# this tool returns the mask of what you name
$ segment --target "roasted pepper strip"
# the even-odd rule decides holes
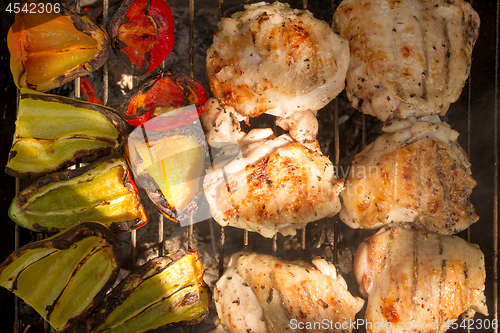
[[[143,187],[149,198],[163,215],[176,222],[186,220],[198,209],[198,201],[203,194],[201,183],[203,179],[204,172],[209,164],[208,147],[199,120],[178,129],[160,133],[148,131],[150,121],[137,128],[129,135],[126,147],[126,155],[139,185]],[[189,109],[179,109],[155,118],[169,123],[173,120],[183,119],[182,115],[187,113],[186,118],[191,118],[197,114],[197,110],[193,107]]]
[[[176,76],[172,72],[164,71],[160,71],[157,75],[135,88],[121,106],[120,112],[124,120],[134,126],[138,126],[149,120],[148,126],[148,130],[152,131],[161,132],[181,127],[193,122],[205,111],[208,93],[199,82],[185,76]],[[151,119],[168,112],[189,105],[195,105],[197,109],[197,114],[192,113],[190,119],[184,115],[179,119],[169,118],[167,123],[164,118],[151,121]]]
[[[10,61],[11,69],[15,84],[19,87],[29,88],[41,91],[48,91],[76,78],[88,74],[103,65],[109,56],[110,48],[110,41],[106,32],[89,19],[62,6],[60,13],[37,12],[33,13],[20,11],[15,17],[15,22],[8,31],[7,42],[11,57]],[[44,3],[37,0],[29,0],[21,4],[21,8],[27,3]]]
[[[112,22],[110,28],[110,34],[112,37],[112,45],[115,52],[120,60],[132,75],[143,75],[148,73],[157,68],[164,59],[169,55],[174,43],[174,19],[170,8],[164,0],[125,0],[112,18]]]
[[[153,259],[125,278],[103,301],[90,318],[87,324],[89,332],[104,332],[108,333],[129,332],[139,333],[157,329],[197,323],[201,321],[209,314],[210,290],[203,280],[203,266],[197,251],[178,250],[170,255]]]
[[[5,172],[11,175],[22,178],[39,176],[60,171],[78,162],[91,163],[104,156],[109,155],[121,150],[126,129],[126,124],[114,110],[98,105],[57,96],[44,94],[22,89],[20,98],[18,114],[13,142]]]
[[[20,192],[14,199],[9,209],[9,217],[23,227],[31,230],[45,232],[57,232],[71,227],[83,221],[99,221],[115,232],[129,231],[142,226],[148,221],[140,200],[132,175],[124,158],[119,156],[114,156],[75,170],[70,170],[50,175],[38,180]]]
[[[45,240],[23,246],[10,255],[0,266],[0,285],[14,293],[32,307],[58,331],[66,329],[75,322],[87,316],[91,311],[103,298],[106,292],[113,284],[119,269],[119,255],[120,241],[104,226],[98,223],[87,222]]]

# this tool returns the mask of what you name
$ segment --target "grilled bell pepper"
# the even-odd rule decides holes
[[[132,332],[137,333],[183,325],[198,323],[208,316],[211,297],[210,289],[203,280],[203,266],[197,251],[178,250],[170,255],[153,259],[142,266],[135,272],[131,273],[116,287],[109,293],[87,321],[87,332],[104,333]]]
[[[14,199],[9,209],[9,217],[21,226],[31,230],[43,232],[57,232],[69,228],[84,221],[99,221],[115,232],[129,231],[142,226],[146,223],[147,219],[134,182],[126,161],[122,156],[113,156],[75,170],[71,170],[49,175],[40,179],[20,192]]]
[[[202,178],[204,171],[209,165],[208,148],[199,120],[180,129],[159,133],[147,131],[149,122],[138,127],[129,135],[127,144],[125,148],[129,163],[135,175],[139,185],[143,187],[149,198],[163,215],[176,222],[187,219],[198,209],[198,201],[203,194],[202,183]],[[165,118],[164,122],[169,122],[169,118],[179,119],[185,112],[187,118],[191,118],[198,111],[193,107],[188,110],[180,109],[158,117],[152,120]]]
[[[176,109],[190,105],[195,105],[197,109],[197,113],[190,113],[191,119],[188,119],[184,114],[181,119],[163,118],[148,122],[148,130],[159,132],[166,131],[175,128],[179,128],[195,121],[205,111],[208,94],[202,85],[196,81],[185,76],[177,76],[170,72],[160,71],[157,75],[135,88],[121,106],[120,111],[123,119],[133,126],[138,126],[157,116]],[[170,120],[167,122],[163,120]]]
[[[60,13],[50,12],[41,12],[21,11],[15,15],[15,22],[11,27],[8,33],[7,40],[8,46],[11,56],[10,62],[11,70],[15,83],[19,87],[29,88],[41,91],[46,91],[60,86],[67,82],[96,70],[106,62],[110,52],[110,41],[106,31],[87,18],[62,6]],[[42,1],[34,0],[29,0],[20,5],[22,9],[25,4],[42,4]]]
[[[131,74],[139,76],[146,74],[157,68],[160,64],[169,54],[174,44],[174,19],[170,8],[164,0],[125,0],[113,16],[109,31],[112,38],[112,46],[114,51],[120,60]]]
[[[114,284],[119,268],[119,254],[120,242],[118,238],[104,226],[98,223],[87,222],[47,239],[26,245],[18,249],[0,264],[0,285],[17,295],[33,308],[58,331],[66,329],[75,322],[87,316],[91,311],[103,298],[107,290]]]
[[[13,176],[22,178],[39,176],[60,171],[78,162],[91,163],[104,156],[115,153],[121,149],[126,128],[126,124],[114,110],[98,105],[62,97],[35,92],[23,88],[21,92],[15,133],[12,146],[6,167],[6,172]]]

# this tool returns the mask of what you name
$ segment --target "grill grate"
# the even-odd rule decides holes
[[[487,275],[486,290],[490,312],[489,319],[498,321],[498,161],[498,135],[500,42],[499,38],[500,28],[500,1],[476,0],[472,4],[478,11],[482,20],[482,29],[490,33],[479,36],[474,57],[479,58],[477,49],[486,54],[485,58],[490,60],[489,65],[474,61],[469,80],[465,89],[465,97],[458,101],[456,105],[465,105],[465,111],[458,116],[466,119],[465,124],[451,115],[447,121],[461,133],[461,145],[465,147],[471,161],[474,173],[479,175],[478,183],[487,189],[474,190],[472,199],[482,219],[462,236],[469,241],[480,245],[486,256]],[[270,243],[263,240],[248,232],[244,230],[242,239],[235,239],[227,228],[221,227],[219,236],[216,232],[217,225],[212,219],[209,223],[211,243],[214,255],[218,257],[216,269],[219,277],[223,274],[225,262],[231,254],[224,251],[229,242],[241,244],[241,250],[249,250],[256,241],[269,247],[268,252],[277,253],[284,240],[275,235]],[[188,70],[192,78],[195,74],[196,52],[195,18],[196,8],[210,1],[213,6],[218,6],[219,18],[223,16],[224,11],[239,3],[246,3],[250,1],[196,0],[189,0],[188,36],[189,58]],[[341,164],[340,120],[343,110],[338,97],[327,107],[333,115],[334,146],[330,156],[337,169]],[[330,244],[334,264],[339,265],[339,252],[345,244],[344,240],[347,228],[335,217],[330,226],[333,230]],[[292,240],[298,244],[304,257],[313,250],[308,241],[310,227],[302,229]],[[30,326],[22,324],[20,312],[20,300],[15,296],[14,305],[14,333],[30,332]],[[165,251],[164,226],[170,221],[165,221],[162,215],[158,212],[158,255],[162,256]],[[299,6],[314,11],[310,7],[317,8],[319,3],[329,3],[331,14],[340,1],[303,0]],[[361,149],[365,147],[370,138],[368,117],[361,115]],[[103,67],[103,103],[107,106],[110,94],[108,64]],[[134,268],[137,260],[137,233],[133,230],[130,234],[131,251],[129,260]],[[192,223],[187,227],[186,247],[193,248],[196,235],[195,227]],[[489,101],[484,102],[481,92],[485,83],[490,87],[494,86]],[[103,25],[106,26],[109,19],[109,0],[103,0]],[[14,238],[15,250],[20,247],[20,228],[16,224]],[[80,99],[80,79],[75,80],[75,97]],[[20,179],[15,179],[15,190],[17,195],[21,187]],[[80,12],[80,0],[75,0],[74,9]],[[53,332],[45,321],[43,332]],[[498,328],[491,330],[473,330],[477,332],[499,332]],[[357,292],[355,284],[350,286],[351,292]],[[493,139],[493,143],[485,146],[485,141]],[[169,2],[182,4],[182,1],[166,0]],[[490,65],[494,55],[494,66]],[[489,158],[484,158],[483,154],[489,154]],[[492,233],[484,232],[484,227]],[[479,172],[484,166],[486,171]],[[137,86],[137,77],[133,82]],[[462,108],[457,106],[458,112]],[[454,112],[453,108],[449,114]]]

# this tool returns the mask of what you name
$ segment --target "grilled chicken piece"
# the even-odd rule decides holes
[[[266,112],[273,115],[285,118],[297,111],[311,110],[314,114],[339,94],[345,86],[345,77],[349,63],[349,47],[346,41],[333,32],[326,22],[314,18],[308,10],[291,9],[289,5],[276,2],[270,5],[261,1],[260,3],[245,6],[246,11],[233,14],[231,18],[222,18],[218,25],[219,31],[214,34],[213,44],[207,52],[207,72],[212,93],[225,104],[233,107],[241,115],[255,117]]]
[[[384,228],[361,244],[358,249],[354,264],[354,271],[362,293],[369,296],[365,316],[367,332],[446,332],[446,322],[450,327],[453,320],[463,313],[468,317],[472,317],[476,311],[488,316],[484,292],[485,271],[483,254],[477,245],[471,244],[456,236],[444,236],[429,232],[422,228],[412,229],[408,227],[394,226]]]
[[[333,165],[327,157],[322,155],[316,140],[307,144],[299,143],[286,134],[276,137],[270,128],[253,129],[246,135],[242,132],[231,107],[226,107],[211,101],[201,119],[209,145],[222,148],[221,153],[215,159],[213,170],[205,176],[203,186],[212,216],[222,226],[233,226],[257,232],[266,237],[271,237],[278,232],[284,235],[295,235],[297,229],[304,227],[308,223],[338,213],[340,206],[339,194],[343,189],[343,183],[335,177]]]
[[[200,120],[208,143],[212,146],[218,147],[223,143],[233,143],[237,144],[246,134],[241,130],[240,121],[244,121],[244,118],[236,112],[233,107],[225,105],[215,98],[210,98],[207,103],[206,111],[201,115]]]
[[[302,143],[311,143],[315,141],[318,133],[318,127],[319,127],[317,119],[314,113],[310,111],[298,111],[285,118],[279,117],[276,119],[275,124],[280,127],[286,131],[289,131],[289,135],[296,140]]]
[[[394,121],[383,129],[388,133],[383,134],[356,156],[346,181],[346,189],[341,196],[343,205],[339,215],[342,221],[353,228],[377,228],[389,223],[411,222],[425,226],[428,230],[444,234],[453,234],[465,229],[478,220],[474,207],[469,201],[469,196],[476,183],[471,176],[470,166],[466,154],[457,142],[458,133],[445,123],[441,123],[437,116],[433,116],[427,121],[411,119]]]
[[[342,277],[336,275],[335,267],[322,259],[313,260],[312,265],[302,262],[292,262],[282,261],[267,255],[237,253],[232,256],[226,272],[216,284],[214,292],[214,299],[220,321],[218,327],[214,332],[232,332],[236,333],[247,332],[265,333],[270,332],[324,332],[327,327],[329,332],[350,332],[350,330],[334,330],[334,323],[343,323],[347,328],[365,303],[362,299],[352,296],[347,289],[347,285]],[[321,327],[307,329],[306,323],[321,323]],[[303,324],[306,329],[299,329]]]
[[[436,114],[444,115],[450,104],[458,99],[470,69],[472,50],[479,33],[480,18],[468,2],[461,0],[403,0],[399,1],[385,0],[344,0],[335,12],[334,23],[341,36],[349,40],[351,55],[350,67],[348,71],[346,91],[353,107],[384,121],[393,117],[422,116]]]
[[[284,235],[295,235],[297,229],[304,227],[308,223],[338,213],[340,206],[339,194],[343,189],[343,183],[335,177],[332,163],[328,158],[316,151],[310,149],[285,134],[275,138],[270,129],[251,130],[242,141],[240,158],[234,159],[222,168],[215,166],[213,171],[206,175],[204,181],[204,190],[213,218],[222,226],[233,226],[257,232],[266,237],[271,237],[278,232]]]

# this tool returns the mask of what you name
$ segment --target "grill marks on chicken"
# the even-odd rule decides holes
[[[345,76],[349,63],[349,43],[333,32],[326,22],[314,18],[310,12],[305,10],[290,9],[289,5],[276,2],[273,5],[262,3],[245,6],[246,11],[236,13],[230,18],[222,18],[218,25],[219,31],[214,34],[213,44],[207,52],[207,72],[212,93],[225,104],[234,107],[236,111],[245,116],[255,117],[265,112],[285,118],[296,111],[312,110],[314,113],[338,95],[345,85]]]
[[[241,184],[236,181],[232,181],[219,189],[215,199],[217,207],[221,210],[224,215],[223,221],[230,225],[238,226],[239,223],[244,223],[248,229],[258,232],[268,237],[272,236],[267,229],[274,229],[273,224],[281,232],[285,234],[295,233],[294,229],[301,228],[309,222],[331,215],[335,211],[340,210],[340,203],[337,197],[342,187],[341,182],[336,180],[333,174],[333,167],[328,158],[311,151],[300,143],[291,142],[245,167],[246,184]],[[283,227],[292,227],[292,230],[287,230]],[[243,200],[238,199],[244,196]]]
[[[233,161],[223,168],[207,175],[204,184],[205,193],[214,219],[222,226],[233,226],[257,232],[266,237],[272,237],[277,231],[285,235],[294,235],[298,229],[313,221],[336,214],[340,209],[339,195],[343,188],[342,182],[336,179],[333,170],[333,166],[327,157],[313,151],[294,141],[287,134],[276,138],[268,137],[259,143],[265,145],[257,156],[243,148],[243,159]]]
[[[292,262],[282,261],[267,255],[236,253],[232,257],[227,270],[217,283],[214,292],[214,298],[218,314],[220,319],[219,332],[319,332],[326,331],[317,328],[300,330],[294,329],[290,324],[292,319],[302,323],[322,322],[324,320],[342,323],[346,323],[345,328],[349,326],[363,305],[363,300],[352,296],[347,289],[347,285],[341,276],[337,276],[335,267],[322,259],[313,260],[313,265],[302,262]],[[347,330],[342,332],[351,332]]]
[[[222,226],[233,226],[257,232],[266,237],[271,237],[278,232],[284,235],[295,235],[296,231],[309,223],[338,213],[341,207],[339,195],[343,188],[343,182],[335,177],[332,161],[321,154],[317,140],[307,143],[299,143],[287,134],[276,137],[270,128],[252,129],[247,135],[242,132],[232,107],[221,104],[213,98],[201,118],[207,141],[211,146],[222,147],[220,154],[215,157],[213,168],[205,177],[203,186],[212,216]],[[234,159],[224,158],[226,155]]]
[[[473,206],[469,201],[469,197],[476,184],[470,174],[470,166],[465,153],[456,142],[458,134],[445,123],[411,121],[401,121],[393,123],[394,127],[403,126],[392,133],[387,133],[378,138],[356,157],[346,181],[346,189],[341,196],[343,204],[340,216],[345,223],[354,228],[376,228],[392,222],[400,223],[409,222],[424,226],[429,230],[443,234],[454,234],[465,229],[478,220]]]
[[[351,61],[346,80],[346,91],[353,107],[384,121],[393,117],[422,116],[434,114],[444,115],[450,104],[457,100],[470,70],[472,50],[479,33],[479,17],[470,4],[462,0],[445,1],[441,0],[426,1],[418,0],[344,0],[336,11],[334,17],[335,27],[345,39],[349,40],[351,55]]]
[[[444,236],[421,229],[414,229],[407,227],[393,226],[384,228],[361,244],[355,257],[354,270],[362,293],[369,296],[365,316],[368,332],[442,332],[447,320],[454,320],[465,311],[470,318],[477,312],[488,315],[485,296],[483,292],[485,279],[484,256],[477,245],[471,244],[456,236]],[[396,328],[398,323],[412,323],[419,325],[405,330]],[[383,329],[375,329],[373,323],[378,323]],[[385,329],[389,327],[380,323],[390,323],[393,329]]]

